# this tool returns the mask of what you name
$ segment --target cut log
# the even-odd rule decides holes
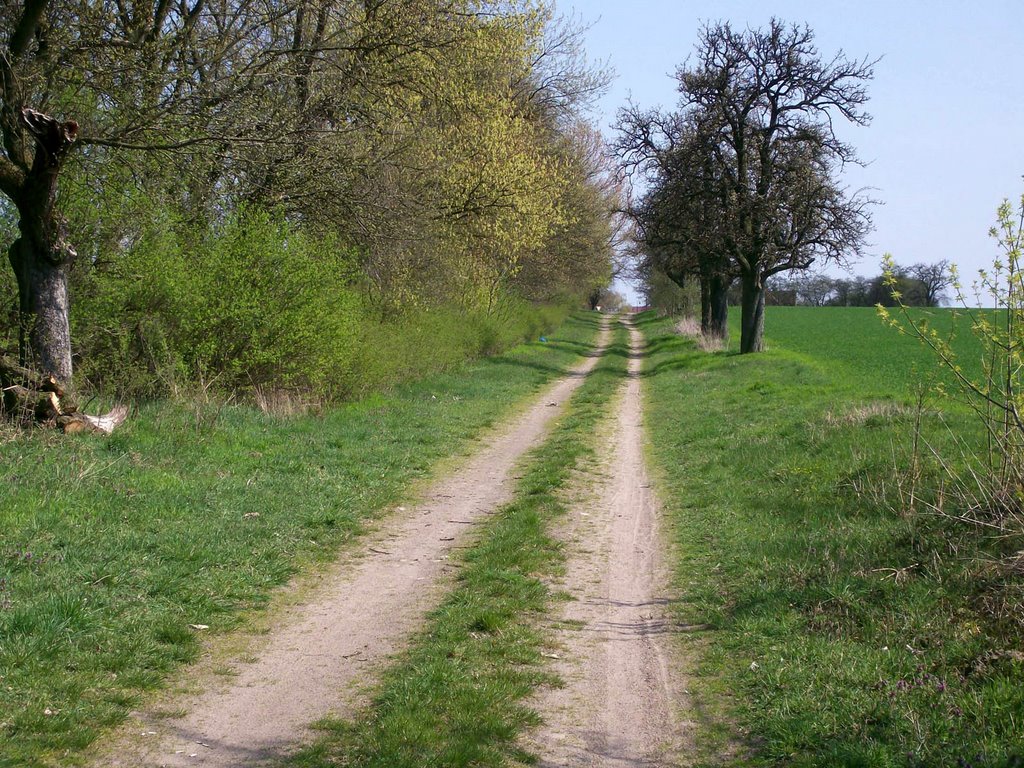
[[[57,427],[67,434],[88,433],[108,435],[127,418],[128,410],[127,406],[118,406],[104,416],[96,416],[80,413],[77,406],[71,400],[63,401],[65,389],[59,380],[49,374],[40,374],[17,363],[9,357],[0,354],[0,415],[26,426],[34,424],[50,427]]]
[[[33,390],[17,385],[4,387],[2,400],[4,413],[20,421],[27,423],[34,421],[45,423],[54,423],[58,417],[63,415],[58,394],[51,392],[44,392]]]
[[[114,429],[126,420],[128,413],[127,406],[119,405],[103,416],[96,416],[80,413],[65,414],[56,419],[56,423],[65,434],[92,433],[110,435]]]
[[[0,355],[0,383],[5,387],[17,385],[30,389],[45,392],[53,392],[59,397],[64,397],[65,389],[62,385],[54,376],[47,374],[40,374],[20,365],[7,356]]]

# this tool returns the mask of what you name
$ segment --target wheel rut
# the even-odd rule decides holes
[[[644,463],[640,379],[642,339],[630,321],[630,375],[600,452],[598,483],[588,473],[560,536],[566,543],[567,560],[564,579],[554,586],[571,597],[555,620],[554,666],[566,685],[541,692],[532,703],[545,723],[524,740],[526,749],[539,757],[538,766],[662,767],[686,764],[686,755],[692,752],[692,726],[687,715],[689,704],[673,634],[687,630],[671,620],[667,573],[659,531],[659,509]]]
[[[399,650],[442,598],[448,583],[448,554],[471,538],[472,524],[510,500],[514,489],[513,469],[525,452],[539,444],[566,401],[594,365],[607,344],[609,332],[605,322],[593,356],[542,394],[535,404],[499,431],[457,471],[433,485],[418,504],[401,512],[361,546],[360,555],[347,556],[331,568],[309,601],[289,608],[274,618],[278,628],[271,631],[249,659],[231,659],[232,677],[195,695],[162,702],[160,709],[175,711],[169,718],[155,709],[135,713],[117,737],[99,748],[94,765],[139,768],[202,766],[221,768],[261,765],[281,760],[309,739],[308,726],[319,719],[352,715],[377,668]]]

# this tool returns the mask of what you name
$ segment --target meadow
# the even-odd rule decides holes
[[[196,658],[204,639],[246,624],[253,611],[265,606],[276,587],[354,544],[363,530],[447,461],[471,449],[473,439],[591,351],[598,323],[590,314],[574,316],[545,341],[522,345],[503,355],[466,364],[320,414],[281,418],[241,405],[158,403],[142,406],[112,438],[67,439],[45,432],[0,431],[0,531],[0,766],[68,765],[102,730],[115,724],[181,665]]]
[[[701,700],[700,765],[870,766],[877,768],[935,765],[1018,766],[1024,753],[1024,656],[1020,644],[1022,581],[1000,565],[998,559],[1024,544],[949,520],[907,502],[911,477],[919,477],[915,493],[934,499],[942,481],[934,466],[911,459],[915,423],[939,453],[955,457],[955,435],[972,442],[981,437],[962,407],[929,397],[918,411],[920,384],[935,372],[934,362],[916,341],[885,327],[871,309],[770,308],[767,317],[768,352],[757,356],[701,352],[690,339],[677,335],[672,321],[647,314],[640,320],[649,345],[646,372],[650,457],[673,533],[680,620],[708,627],[700,636],[684,639],[700,659],[693,686]],[[977,359],[977,348],[963,340],[964,359]]]

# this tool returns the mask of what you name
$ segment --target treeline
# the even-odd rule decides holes
[[[933,264],[919,263],[909,266],[892,264],[890,272],[871,277],[835,277],[809,270],[777,275],[766,281],[765,301],[768,306],[826,306],[893,307],[901,304],[908,307],[938,307],[949,298],[945,290],[952,285],[951,265],[946,259]],[[682,286],[656,270],[648,270],[642,274],[645,303],[669,315],[697,315],[700,311],[700,291],[696,281],[684,282]],[[727,286],[725,294],[728,306],[741,306],[742,292],[738,283],[734,282]]]
[[[772,305],[839,306],[895,306],[899,303],[905,306],[937,307],[946,299],[945,290],[952,284],[949,261],[943,260],[934,264],[919,263],[909,266],[894,265],[890,275],[883,274],[873,277],[835,277],[813,272],[796,273],[790,276],[779,275],[769,280],[766,301]],[[899,296],[899,302],[894,297],[894,293]]]
[[[600,138],[582,116],[607,77],[584,59],[579,25],[556,17],[546,1],[472,2],[461,0],[196,0],[141,2],[45,0],[7,5],[0,14],[4,46],[0,60],[0,190],[11,268],[0,277],[0,346],[58,377],[105,389],[157,396],[199,382],[228,389],[303,388],[336,397],[495,350],[541,331],[609,280],[620,190],[604,165]]]

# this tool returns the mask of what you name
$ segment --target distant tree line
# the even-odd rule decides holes
[[[906,306],[937,307],[947,298],[945,291],[951,284],[950,264],[946,259],[933,264],[919,263],[909,266],[894,265],[891,281],[883,274],[873,277],[834,277],[811,271],[773,277],[768,283],[766,300],[769,305],[839,306],[897,306],[893,295],[894,291],[900,296],[900,303]],[[735,291],[732,297],[738,302],[740,298]]]
[[[11,269],[0,272],[0,348],[65,381],[76,368],[89,382],[120,387],[129,375],[162,392],[185,380],[217,381],[227,386],[345,386],[356,370],[372,370],[400,334],[381,334],[382,324],[435,335],[447,315],[452,338],[437,345],[491,351],[515,321],[539,304],[583,304],[592,290],[608,285],[621,228],[621,189],[604,157],[602,140],[582,115],[607,82],[606,73],[585,61],[580,24],[557,16],[548,0],[262,0],[255,2],[76,0],[26,0],[5,4],[0,16],[0,213]],[[475,341],[463,339],[467,328],[480,329]]]

